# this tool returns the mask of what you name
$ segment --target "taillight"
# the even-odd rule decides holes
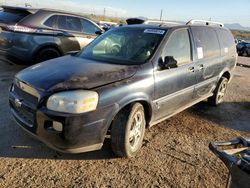
[[[34,33],[38,30],[36,29],[31,27],[20,25],[9,25],[5,26],[8,27],[6,28],[12,31],[19,32],[30,33]]]

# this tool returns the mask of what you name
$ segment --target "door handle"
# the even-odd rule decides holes
[[[204,65],[202,64],[200,65],[198,65],[198,70],[203,70],[204,69]]]
[[[195,68],[194,67],[190,67],[187,69],[191,72],[195,72]]]

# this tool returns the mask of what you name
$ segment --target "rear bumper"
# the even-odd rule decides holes
[[[19,97],[10,92],[9,102],[12,114],[15,120],[23,129],[36,138],[44,143],[49,147],[60,152],[67,153],[79,153],[97,150],[101,149],[108,129],[110,124],[112,120],[111,115],[114,109],[113,106],[111,106],[92,112],[80,115],[74,115],[66,114],[55,112],[48,111],[46,108],[36,109],[29,108],[30,105],[24,102],[21,107],[15,106],[15,99]],[[62,131],[57,131],[52,128],[54,122],[60,123],[62,126]],[[23,108],[22,110],[18,108]]]
[[[0,31],[0,60],[2,60],[6,61],[10,63],[23,64],[31,64],[32,62],[32,58],[35,51],[46,38],[44,37],[35,37],[38,35],[33,34],[17,32],[7,31],[2,31],[4,30]],[[39,41],[39,42],[36,41],[40,40]]]

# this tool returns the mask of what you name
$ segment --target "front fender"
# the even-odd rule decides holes
[[[152,99],[150,99],[150,97],[145,94],[141,92],[137,92],[139,93],[134,93],[123,98],[117,103],[116,104],[116,110],[115,108],[114,113],[112,119],[113,120],[118,113],[124,108],[129,105],[133,103],[139,102],[144,106],[146,115],[149,115],[145,118],[147,118],[148,122],[150,122],[152,118],[152,114],[153,108]]]
[[[146,102],[151,108],[152,110],[152,102],[151,104],[152,99],[147,95],[146,94],[141,92],[136,92],[138,93],[133,93],[130,95],[128,95],[123,98],[118,102],[119,107],[119,111],[120,110],[129,104],[140,101]]]

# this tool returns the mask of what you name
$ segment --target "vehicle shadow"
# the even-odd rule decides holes
[[[250,68],[250,65],[239,63],[237,63],[237,67],[238,66],[246,68]]]
[[[7,126],[13,127],[5,133],[3,131],[3,135],[0,133],[1,140],[0,145],[0,157],[14,158],[37,159],[69,160],[99,160],[112,159],[116,158],[111,149],[110,144],[110,139],[106,139],[103,147],[101,150],[79,154],[66,154],[57,152],[49,148],[41,142],[36,140],[31,137],[25,132],[20,128],[16,124],[13,120],[10,120]],[[250,102],[226,102],[222,104],[217,107],[210,106],[207,102],[201,102],[187,110],[188,114],[194,116],[211,121],[216,124],[234,130],[242,131],[250,134]]]
[[[214,106],[209,105],[206,101],[203,101],[199,103],[188,109],[188,112],[202,118],[217,124],[221,126],[235,130],[241,131],[245,132],[250,133],[250,102],[225,102],[216,107]]]

